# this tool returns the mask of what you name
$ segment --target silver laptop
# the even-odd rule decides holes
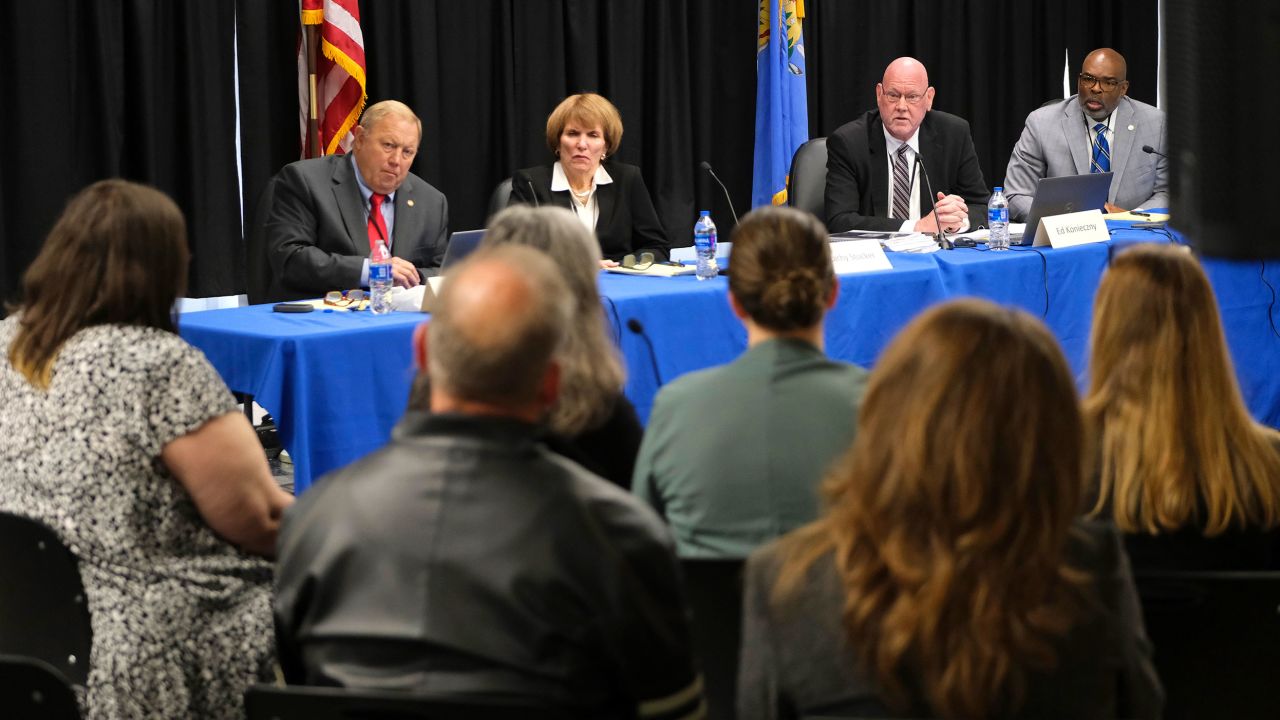
[[[441,263],[442,269],[446,269],[459,262],[478,248],[485,234],[485,229],[454,232],[451,236]]]
[[[1022,238],[1011,237],[1011,245],[1033,245],[1040,219],[1057,215],[1096,209],[1104,209],[1113,175],[1109,172],[1045,178],[1039,181]]]

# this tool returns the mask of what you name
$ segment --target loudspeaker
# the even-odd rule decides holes
[[[1241,259],[1280,258],[1280,139],[1275,131],[1280,120],[1280,94],[1272,84],[1280,74],[1280,3],[1251,0],[1164,0],[1164,64],[1170,173],[1172,223],[1202,254]]]

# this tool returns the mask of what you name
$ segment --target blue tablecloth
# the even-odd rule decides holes
[[[186,314],[180,320],[181,334],[206,354],[233,390],[250,393],[275,417],[283,444],[295,461],[295,489],[300,492],[317,478],[383,445],[404,409],[413,372],[410,336],[422,315],[325,312],[277,315],[266,305]],[[890,254],[893,270],[840,277],[839,301],[826,321],[826,350],[831,356],[870,367],[894,334],[923,308],[947,298],[974,294],[1019,307],[1043,319],[1061,342],[1065,354],[1084,388],[1092,299],[1113,250],[1133,242],[1164,241],[1162,236],[1113,223],[1113,242],[1058,250],[1019,248],[1000,254],[969,248],[928,255]],[[599,279],[605,307],[628,368],[626,393],[646,420],[658,387],[684,373],[729,362],[746,348],[746,333],[729,308],[725,277],[701,282],[690,276],[665,279],[604,274]],[[1258,420],[1280,426],[1280,340],[1267,316],[1274,297],[1263,281],[1263,263],[1207,259],[1203,262],[1218,294],[1226,334],[1246,402]],[[1280,272],[1268,266],[1265,277],[1273,287],[1280,286]],[[638,321],[641,334],[627,328],[630,320]]]

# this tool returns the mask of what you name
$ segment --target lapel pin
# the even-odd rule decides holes
[[[407,201],[407,205],[410,207],[414,207],[414,201],[411,199]],[[1132,130],[1132,126],[1130,126],[1130,130]]]
[[[1128,126],[1128,130],[1132,132],[1135,129],[1133,125],[1131,124],[1129,125]]]

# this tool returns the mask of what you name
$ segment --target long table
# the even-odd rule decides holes
[[[394,313],[384,316],[328,311],[299,314],[274,314],[267,305],[185,314],[180,321],[181,335],[205,353],[232,390],[249,393],[275,417],[282,443],[294,459],[295,489],[300,493],[317,478],[385,444],[404,409],[413,375],[411,334],[425,316]],[[1115,225],[1112,242],[1057,250],[1018,248],[1001,254],[968,248],[926,255],[890,254],[893,270],[839,277],[840,297],[826,324],[826,350],[831,356],[870,367],[893,335],[923,308],[950,297],[976,295],[1021,308],[1043,319],[1057,337],[1083,388],[1093,295],[1113,250],[1133,242],[1161,240],[1160,236]],[[746,333],[728,308],[726,278],[699,281],[692,277],[648,278],[606,274],[599,278],[604,307],[629,370],[626,391],[644,421],[660,386],[684,373],[732,361],[746,348]],[[1280,423],[1280,337],[1272,325],[1274,294],[1267,288],[1280,286],[1280,272],[1261,263],[1204,260],[1220,302],[1228,344],[1235,359],[1243,395],[1256,418],[1272,426]]]

